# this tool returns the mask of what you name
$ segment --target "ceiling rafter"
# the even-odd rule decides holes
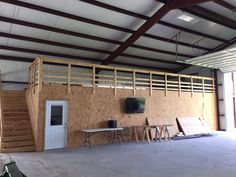
[[[38,50],[30,49],[15,47],[10,46],[0,45],[0,49],[3,50],[8,50],[13,51],[26,53],[30,53],[42,55],[47,55],[57,57],[65,58],[78,59],[86,61],[97,62],[101,62],[102,60],[103,59],[98,59],[87,57],[78,56],[66,54],[61,54],[52,52],[42,51]]]
[[[89,0],[78,0],[92,5],[93,5],[113,11],[123,14],[125,14],[134,17],[146,20],[148,20],[150,17],[140,14],[130,11],[117,7],[101,2],[94,0],[93,1]],[[159,24],[175,29],[179,30],[193,34],[204,37],[214,40],[222,42],[226,42],[227,40],[214,36],[213,36],[203,33],[189,29],[179,26],[163,21],[160,20],[160,21],[156,23]]]
[[[157,52],[170,55],[176,56],[176,53],[177,52],[173,52],[159,49],[155,48],[145,47],[147,46],[142,46],[134,44],[130,46],[133,48],[142,49],[142,50],[146,50],[154,52]],[[177,53],[178,56],[189,58],[195,57],[194,55],[179,53]]]
[[[142,68],[150,70],[156,70],[161,71],[172,72],[175,70],[171,69],[159,68],[160,67],[145,66],[136,64],[132,64],[123,62],[114,62],[113,64],[122,66],[126,66],[138,68]],[[24,57],[14,56],[4,55],[0,55],[0,60],[15,61],[23,62],[27,62],[31,63],[36,59],[34,58]],[[78,58],[75,60],[81,60],[80,58],[78,59]],[[73,57],[72,59],[74,59]]]
[[[171,43],[176,45],[176,40],[166,38],[150,34],[143,34],[142,37],[146,37],[151,39],[155,39],[157,40],[166,42]],[[207,51],[211,50],[210,48],[197,45],[191,44],[184,42],[178,42],[178,44],[186,47],[194,48],[203,50]]]
[[[219,5],[223,7],[232,11],[236,11],[236,7],[233,5],[225,1],[221,0],[215,0],[214,2]]]
[[[36,5],[25,2],[20,1],[16,0],[0,0],[0,2],[3,2],[15,5],[22,7],[39,11],[45,13],[47,13],[63,17],[79,21],[95,25],[111,29],[123,32],[129,33],[133,33],[136,31],[129,29],[125,28],[109,24],[102,22],[97,21],[82,17],[64,12],[56,10],[49,8]],[[143,34],[144,37],[149,37],[147,38],[155,39],[175,44],[177,42],[174,40],[170,40],[170,39],[154,35],[148,34]],[[184,42],[180,42],[179,45],[182,45],[188,47],[195,48],[208,51],[212,49],[209,49],[209,48],[196,45],[189,44]],[[185,0],[179,0],[176,2],[181,2],[181,1],[185,2],[181,4],[181,8],[182,7],[186,6],[183,4],[188,3],[191,1]],[[200,0],[203,1],[210,1],[208,0]],[[190,0],[193,1],[193,2],[198,0]]]
[[[233,38],[225,43],[221,45],[220,45],[209,52],[208,53],[216,52],[222,50],[226,49],[226,48],[231,46],[232,45],[236,43],[236,37]]]
[[[177,73],[178,73],[190,67],[191,66],[181,66],[174,71]]]
[[[181,9],[191,14],[207,20],[210,21],[214,22],[223,26],[229,27],[230,28],[236,30],[236,25],[235,21],[221,15],[204,8],[196,5],[194,5],[194,6],[182,8]],[[155,0],[164,4],[170,1],[166,0]],[[218,0],[218,4],[219,2],[223,5],[222,0]],[[211,0],[214,1],[212,2],[216,1],[217,4],[217,0]],[[224,5],[226,4],[225,2]]]
[[[103,49],[98,49],[87,47],[76,45],[69,44],[65,43],[58,42],[47,40],[36,38],[25,36],[20,35],[12,34],[1,32],[0,33],[0,37],[10,38],[13,39],[21,40],[25,41],[38,43],[50,45],[61,47],[64,47],[72,49],[76,49],[81,50],[94,52],[99,53],[108,54],[112,53],[112,51],[102,50]]]
[[[227,49],[226,48],[231,46],[232,45],[236,43],[236,37],[235,37],[225,43],[220,45],[209,52],[208,52],[203,55],[207,54],[220,51],[221,50]],[[178,73],[188,68],[190,66],[179,66],[181,67],[177,68],[175,72]]]
[[[193,7],[184,8],[183,10],[187,11],[189,13],[205,19],[211,21],[212,21],[221,25],[226,26],[233,29],[236,29],[236,25],[235,21],[232,20],[218,14],[214,12],[208,10],[202,7],[198,6],[191,6]],[[228,41],[227,41],[220,45],[210,51],[206,52],[206,54],[223,50],[228,47],[236,43],[236,37]],[[235,11],[236,7],[222,0],[215,0],[214,2],[230,10]],[[176,72],[180,72],[185,69],[189,67],[187,66],[182,66],[178,68],[177,68]],[[164,0],[156,0],[163,3],[165,3],[168,1]]]
[[[204,8],[199,6],[194,6],[187,8],[183,8],[181,9],[189,13],[199,17],[205,19],[209,21],[211,21],[226,27],[236,30],[236,21],[230,19],[221,15]]]
[[[132,33],[132,30],[114,25],[98,21],[90,19],[76,15],[75,15],[61,11],[45,7],[29,3],[21,1],[15,0],[0,0],[0,2],[3,2],[8,3],[14,5],[15,5],[33,10],[39,11],[41,12],[50,14],[66,18],[91,24],[107,28],[113,29],[119,31],[127,32],[128,33]]]
[[[25,41],[38,43],[50,45],[61,47],[66,47],[66,48],[82,50],[87,51],[106,54],[111,54],[112,52],[113,51],[108,51],[100,49],[91,48],[89,47],[85,47],[77,45],[75,45],[64,43],[52,41],[36,38],[25,36],[20,35],[12,34],[1,32],[0,33],[0,37],[2,37],[14,39],[21,40]]]
[[[118,45],[122,44],[122,42],[105,38],[85,34],[67,30],[62,29],[44,25],[33,23],[15,19],[4,17],[0,16],[0,21],[6,22],[29,27],[44,30],[58,33],[65,34],[77,37],[80,37],[93,40],[98,41],[115,44],[119,44]],[[167,51],[154,48],[150,47],[143,46],[134,44],[130,47],[146,50],[161,53],[172,55],[176,55],[176,53],[174,52]],[[192,55],[178,53],[178,56],[187,57],[187,58],[191,58],[194,56]]]
[[[30,53],[34,53],[42,55],[49,55],[58,57],[62,57],[69,58],[78,59],[78,56],[63,54],[56,53],[52,52],[38,51],[40,50],[26,49],[17,47],[13,47],[9,46],[0,45],[0,49],[7,50]],[[142,60],[155,62],[168,64],[175,65],[187,65],[185,64],[181,64],[174,61],[167,60],[154,58],[141,56],[130,54],[121,54],[120,56],[132,58],[132,60]],[[29,41],[28,38],[24,36],[24,40],[32,42],[43,43],[48,42],[44,40],[40,40],[35,38],[29,38]],[[94,61],[101,61],[104,59],[98,59],[93,60],[93,58],[86,57],[80,57],[85,59],[83,60]],[[15,35],[14,39],[21,39],[22,37]],[[3,35],[6,37],[11,37],[8,35]],[[87,49],[91,51],[91,48]],[[0,32],[0,36],[2,35]],[[51,45],[50,43],[49,45]],[[110,51],[109,53],[111,53]]]
[[[89,35],[82,33],[77,32],[64,29],[54,27],[40,24],[29,22],[21,20],[11,18],[0,16],[0,21],[1,21],[5,22],[19,25],[44,30],[59,33],[73,36],[85,38],[98,41],[110,43],[114,44],[118,44],[118,45],[122,44],[122,42],[110,39],[108,39],[92,35]]]
[[[32,58],[22,57],[16,56],[4,55],[0,54],[0,60],[15,61],[25,62],[29,62],[31,63],[36,59]]]
[[[139,56],[141,55],[137,56],[137,55],[122,53],[124,54],[119,55],[125,57],[133,58],[137,60],[140,59],[138,60],[143,60],[155,62],[162,63],[177,65],[184,65],[180,63],[178,63],[175,61],[168,60],[158,59],[149,57]]]
[[[101,63],[106,65],[112,63],[115,59],[115,58],[121,54],[130,46],[148,30],[157,22],[170,11],[174,9],[179,8],[185,7],[196,4],[196,3],[207,2],[204,0],[180,0],[176,1],[170,1],[170,2],[165,4],[148,20],[136,31],[121,45],[108,57]]]
[[[225,43],[222,44],[218,46],[212,50],[204,54],[204,55],[207,54],[220,51],[221,50],[227,49],[226,48],[231,46],[232,45],[236,43],[236,37],[233,38]],[[178,73],[188,68],[190,66],[182,66],[178,68],[177,68],[175,72]]]
[[[204,33],[196,31],[191,30],[186,28],[181,27],[174,24],[172,24],[162,21],[161,21],[157,23],[173,28],[178,29],[178,30],[186,32],[200,36],[210,39],[215,40],[221,42],[225,42],[228,40],[214,36]]]
[[[171,43],[176,45],[176,40],[171,39],[158,36],[149,34],[145,34],[141,36],[146,37],[151,39],[155,39],[157,40],[166,42]],[[186,47],[194,48],[203,50],[207,51],[211,50],[210,48],[197,45],[191,44],[184,42],[180,42],[179,40],[178,44]]]

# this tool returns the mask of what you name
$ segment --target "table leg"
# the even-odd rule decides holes
[[[148,142],[149,143],[150,143],[149,130],[148,128],[145,128],[145,132]]]
[[[91,144],[90,137],[91,137],[90,133],[86,132],[85,137],[84,146],[85,148],[88,143],[89,146],[91,150]]]
[[[160,129],[161,128],[157,127],[154,129],[156,130],[155,135],[155,140],[156,142],[158,137],[160,143],[161,140]]]
[[[84,148],[86,146],[87,138],[87,133],[85,133],[85,137],[84,144]]]
[[[118,133],[119,143],[120,144],[124,143],[123,142],[123,135],[121,130],[116,133]]]
[[[160,142],[163,134],[163,127],[160,127],[160,133],[159,140]]]
[[[133,127],[133,130],[136,142],[138,143],[139,141],[137,133],[136,127]]]
[[[120,145],[122,142],[122,136],[121,131],[114,131],[113,134],[113,143],[115,143],[116,139]]]
[[[168,141],[168,130],[166,126],[164,129],[165,140]]]
[[[144,143],[146,132],[145,131],[145,127],[143,129],[142,136],[142,140]]]
[[[169,142],[171,140],[169,131],[169,127],[167,125],[166,129],[168,137]]]

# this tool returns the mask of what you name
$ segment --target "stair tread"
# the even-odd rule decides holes
[[[32,134],[32,131],[27,129],[25,130],[19,130],[7,131],[3,131],[2,133],[3,137],[7,136],[6,137],[10,136],[23,135],[28,135]]]
[[[19,147],[30,146],[34,146],[34,141],[32,140],[21,140],[23,141],[19,140],[17,141],[4,142],[3,141],[1,145],[3,149],[4,148],[10,148]]]
[[[3,120],[17,119],[18,120],[22,119],[23,120],[30,120],[28,114],[27,116],[25,115],[26,116],[21,115],[19,116],[15,115],[11,115],[11,116],[4,117]]]
[[[1,151],[6,153],[7,152],[31,152],[35,151],[35,146],[23,146],[25,147],[21,147],[9,148],[2,148],[2,150]]]
[[[4,127],[8,127],[15,126],[22,126],[26,125],[27,126],[31,126],[30,122],[28,121],[19,122],[18,120],[18,122],[14,122],[10,121],[9,122],[5,121],[4,124],[3,128]]]
[[[2,142],[7,142],[18,141],[29,140],[33,140],[33,138],[32,134],[30,135],[21,135],[15,136],[17,135],[13,136],[8,136],[2,137]]]

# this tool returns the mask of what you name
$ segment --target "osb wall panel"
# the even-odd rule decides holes
[[[1,131],[2,125],[2,107],[1,106],[2,102],[1,95],[1,91],[0,93],[0,138],[2,135],[1,136],[2,129]],[[1,137],[0,139],[0,151],[1,149]]]
[[[88,128],[106,127],[106,121],[112,118],[118,120],[118,126],[144,125],[146,117],[154,118],[159,124],[172,124],[174,125],[171,130],[171,135],[175,135],[178,131],[175,118],[179,116],[183,117],[186,116],[199,116],[204,117],[207,122],[212,129],[216,129],[217,125],[215,95],[211,93],[205,94],[204,98],[202,93],[194,93],[193,97],[191,97],[191,93],[182,93],[180,98],[177,92],[168,92],[166,97],[164,91],[153,91],[153,95],[149,97],[149,91],[140,90],[136,91],[135,97],[145,97],[145,113],[141,114],[125,114],[124,105],[125,98],[133,96],[133,91],[121,89],[117,91],[117,95],[114,95],[114,90],[105,88],[97,88],[93,95],[92,88],[73,86],[71,88],[71,94],[68,94],[67,90],[67,86],[57,85],[45,85],[40,93],[39,108],[40,112],[39,113],[38,148],[43,150],[44,144],[45,109],[46,100],[68,100],[68,147],[78,147],[83,145],[84,139],[84,134],[80,132],[81,129]],[[109,142],[110,135],[94,135],[92,138],[92,144],[98,144]]]
[[[38,118],[39,104],[39,100],[38,87],[33,88],[33,86],[26,91],[26,95],[28,110],[31,122],[33,132],[35,143],[35,145],[39,144],[38,140],[39,136],[39,133],[41,133],[38,129],[39,122]],[[36,150],[38,151],[41,150],[40,148],[36,146]]]

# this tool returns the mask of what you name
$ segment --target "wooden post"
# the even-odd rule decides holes
[[[31,81],[31,67],[29,67],[29,71],[28,72],[29,76],[28,81],[28,88],[30,88],[31,83],[30,85]]]
[[[193,77],[191,75],[191,97],[193,97]]]
[[[114,93],[116,96],[117,92],[117,69],[115,67],[114,72]]]
[[[178,89],[179,93],[179,98],[181,95],[181,76],[179,74],[178,80],[179,84],[178,82],[179,86],[179,91]]]
[[[68,77],[67,75],[68,79],[67,77],[68,81],[68,94],[72,93],[71,92],[71,65],[69,62],[68,67]]]
[[[203,77],[202,80],[202,94],[204,98],[205,92],[205,83],[204,85],[205,81]]]
[[[31,83],[33,87],[33,92],[35,95],[36,85],[36,71],[37,73],[36,68],[37,64],[39,67],[39,62],[37,59],[37,62],[30,66],[32,67],[31,72]],[[40,76],[39,74],[41,73],[38,72],[37,76],[38,80],[37,82],[38,82],[39,85],[40,79],[39,80]],[[39,70],[39,68],[37,69]]]
[[[152,96],[152,72],[150,72],[150,96]]]
[[[38,73],[39,79],[38,78],[39,82],[39,93],[41,91],[43,83],[43,60],[41,59],[39,59],[39,64],[38,62],[39,67],[38,71],[39,69]]]
[[[96,70],[95,72],[96,69],[94,65],[93,68],[93,93],[95,93],[96,81],[95,83]]]
[[[136,73],[134,69],[133,71],[133,94],[135,97],[136,91],[136,83],[135,85],[136,75],[135,77]]]
[[[167,88],[168,90],[167,83],[167,74],[165,74],[165,96],[167,96]]]
[[[212,86],[213,84],[212,88],[213,86],[213,94],[215,94],[215,79],[212,80]],[[234,89],[233,90],[234,92]]]

